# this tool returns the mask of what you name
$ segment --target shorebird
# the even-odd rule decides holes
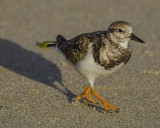
[[[111,105],[102,98],[99,95],[95,90],[94,87],[94,83],[96,78],[101,76],[104,75],[108,75],[114,72],[124,66],[129,60],[131,56],[131,48],[128,41],[132,40],[143,43],[145,43],[145,42],[134,34],[132,32],[132,26],[128,23],[124,21],[116,21],[111,24],[106,31],[98,31],[90,33],[85,33],[77,36],[69,40],[65,39],[62,35],[58,35],[56,39],[56,41],[46,41],[40,44],[41,47],[54,47],[60,51],[66,58],[75,68],[78,72],[88,80],[89,84],[88,88],[84,88],[84,92],[75,98],[75,101],[81,99],[82,95],[86,98],[84,100],[85,104],[88,104],[88,97],[92,103],[98,103],[90,96],[90,90],[93,95],[94,96],[101,101],[103,105],[105,110],[108,112],[108,108],[116,112],[119,112],[119,109]]]

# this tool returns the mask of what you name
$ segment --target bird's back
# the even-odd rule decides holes
[[[65,40],[65,38],[59,35],[58,37],[57,35],[57,41],[58,45],[57,46],[59,50],[60,48],[60,50],[66,57],[70,62],[74,64],[78,63],[81,59],[83,59],[86,54],[88,50],[88,46],[92,43],[96,44],[98,41],[99,45],[102,43],[102,36],[106,35],[107,33],[107,31],[97,31],[95,32],[89,33],[85,33],[77,36],[69,40]]]

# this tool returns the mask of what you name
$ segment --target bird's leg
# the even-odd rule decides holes
[[[95,97],[101,101],[106,111],[108,112],[108,107],[112,110],[116,112],[119,112],[119,109],[114,107],[115,106],[112,106],[102,98],[100,97],[96,91],[92,88],[91,87],[91,92]]]
[[[91,88],[89,84],[88,88],[85,88],[84,86],[85,91],[83,93],[76,97],[74,101],[79,100],[84,94],[85,96],[85,100],[84,101],[86,105],[88,105],[88,101],[87,98],[88,98],[94,103],[98,103],[91,97],[90,92],[90,90]]]

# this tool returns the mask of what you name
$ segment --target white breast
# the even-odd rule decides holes
[[[121,68],[124,64],[122,63],[114,68],[113,68],[109,70],[105,70],[104,67],[101,66],[95,62],[93,55],[91,52],[92,48],[92,44],[90,44],[88,50],[89,48],[88,52],[84,58],[76,65],[76,69],[85,77],[90,81],[94,81],[94,79],[98,77],[103,75],[107,75],[112,73]]]

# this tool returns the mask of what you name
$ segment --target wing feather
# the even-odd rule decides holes
[[[70,62],[74,64],[75,64],[82,59],[83,59],[86,54],[87,53],[89,44],[94,43],[94,44],[101,43],[101,36],[102,34],[106,34],[106,31],[98,31],[96,32],[90,33],[86,33],[75,37],[70,40],[66,40],[66,42],[65,42],[59,46],[59,48]]]

